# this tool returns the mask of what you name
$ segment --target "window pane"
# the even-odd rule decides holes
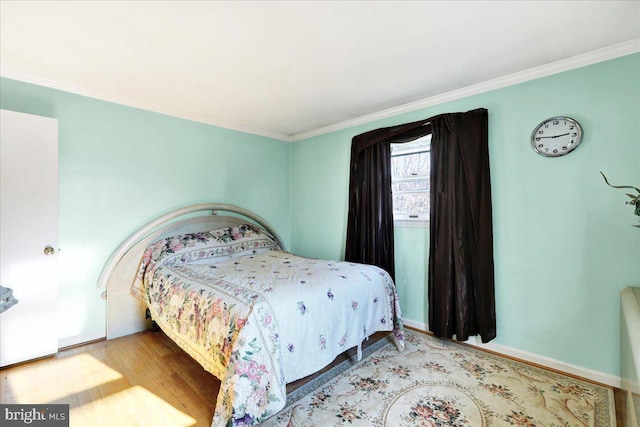
[[[411,142],[402,144],[391,144],[392,154],[391,162],[392,184],[394,216],[398,219],[414,218],[422,220],[427,219],[429,214],[430,187],[429,183],[430,177],[430,135]]]
[[[429,214],[429,192],[423,193],[411,193],[393,194],[393,200],[394,214],[407,215]]]
[[[422,175],[428,177],[430,173],[430,152],[420,152],[420,153],[405,155],[393,156],[391,160],[392,174],[393,177],[406,177]]]

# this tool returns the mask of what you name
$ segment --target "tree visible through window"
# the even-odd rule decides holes
[[[430,187],[429,183],[430,173],[430,148],[431,136],[430,134],[408,143],[391,144],[391,167],[394,220],[413,220],[424,221],[428,220],[430,207],[429,203],[430,197]]]

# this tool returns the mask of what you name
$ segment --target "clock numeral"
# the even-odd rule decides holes
[[[554,148],[553,153],[558,153],[558,151],[559,150],[555,149]]]
[[[536,141],[540,141],[541,138],[540,137],[536,137],[535,139]]]
[[[538,134],[544,134],[544,132],[545,131],[542,130],[538,131]]]
[[[567,146],[563,146],[562,149],[564,151],[565,151],[569,148]]]
[[[549,125],[547,124],[545,124],[545,128],[549,128]]]
[[[573,130],[575,127],[576,126],[572,125],[569,127],[569,130]]]
[[[576,137],[577,135],[577,133],[572,133],[571,135],[572,137]]]
[[[543,144],[539,144],[538,147],[538,148],[542,148],[545,146]]]
[[[557,121],[556,119],[554,122],[553,120],[553,125],[558,125],[559,123],[558,119]]]

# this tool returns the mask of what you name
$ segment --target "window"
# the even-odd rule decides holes
[[[428,221],[430,209],[430,151],[431,133],[412,142],[391,144],[391,166],[394,221],[407,221],[411,222],[420,221]]]

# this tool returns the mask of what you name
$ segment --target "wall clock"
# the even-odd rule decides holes
[[[583,135],[581,125],[575,120],[571,118],[562,116],[558,116],[543,121],[535,128],[531,136],[531,143],[535,151],[541,155],[547,157],[556,157],[568,154],[574,150],[580,145]]]

